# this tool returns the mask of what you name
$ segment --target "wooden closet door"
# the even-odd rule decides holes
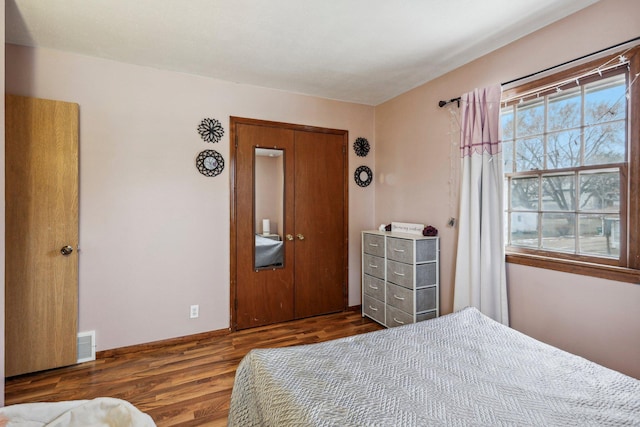
[[[300,318],[344,310],[346,306],[347,227],[346,222],[346,133],[339,134],[301,131],[297,131],[295,135],[296,160],[295,167],[295,222],[296,226],[295,265],[295,317]]]
[[[78,104],[6,95],[6,164],[6,203],[5,352],[5,375],[10,376],[74,364],[77,360],[78,277]],[[73,250],[66,255],[61,254],[63,246]]]
[[[285,235],[294,233],[293,202],[293,178],[294,158],[293,130],[267,126],[239,123],[232,118],[232,132],[236,142],[235,153],[235,201],[236,211],[235,238],[236,285],[232,292],[232,296],[235,290],[235,310],[236,328],[241,329],[292,320],[294,315],[294,260],[293,241],[286,240]],[[271,269],[256,269],[254,261],[255,228],[254,203],[254,153],[256,147],[284,150],[285,184],[284,193],[284,231],[283,235],[284,253],[284,261],[283,266]]]

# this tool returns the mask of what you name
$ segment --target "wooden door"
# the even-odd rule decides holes
[[[6,95],[5,124],[6,134],[5,168],[6,172],[6,214],[5,341],[5,375],[10,376],[73,364],[77,362],[78,264],[77,248],[78,238],[78,104]],[[73,250],[69,255],[62,255],[61,249],[68,246]]]
[[[347,132],[343,131],[231,117],[232,192],[231,259],[231,324],[233,329],[241,329],[343,310],[346,306],[347,250],[347,217],[346,152]],[[284,229],[282,235],[285,253],[283,266],[271,269],[254,269],[254,244],[256,219],[254,215],[254,151],[256,147],[275,148],[285,150]]]
[[[293,234],[295,227],[293,213],[294,196],[292,179],[285,179],[284,198],[284,224],[282,242],[284,253],[282,266],[271,268],[255,268],[255,233],[260,231],[255,229],[256,219],[254,215],[254,194],[255,148],[280,149],[284,151],[284,160],[285,176],[293,175],[294,161],[294,142],[292,130],[256,124],[236,123],[232,120],[232,138],[237,144],[235,148],[235,199],[236,203],[235,218],[235,257],[236,266],[235,307],[237,328],[241,329],[291,320],[294,315],[294,242],[286,239],[286,234]]]
[[[346,165],[345,134],[340,134],[298,131],[295,135],[296,160],[295,169],[295,215],[296,231],[295,260],[295,317],[300,318],[343,310],[346,306],[346,264],[347,232],[345,210],[347,203],[346,197],[345,174]],[[298,236],[304,237],[301,241]]]

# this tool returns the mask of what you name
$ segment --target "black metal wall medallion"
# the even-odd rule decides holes
[[[198,127],[198,132],[202,138],[206,142],[211,142],[215,143],[219,142],[224,134],[224,130],[221,124],[218,120],[209,118],[204,118],[201,122]]]
[[[359,166],[356,170],[354,175],[354,179],[358,186],[362,187],[366,187],[372,182],[373,176],[372,172],[370,168],[366,166]]]
[[[205,150],[200,152],[196,160],[196,165],[200,173],[208,177],[213,177],[219,175],[223,171],[224,167],[224,159],[217,151],[213,150]]]
[[[362,137],[358,137],[355,141],[353,145],[354,150],[357,156],[362,157],[366,157],[370,149],[370,146],[367,139]]]

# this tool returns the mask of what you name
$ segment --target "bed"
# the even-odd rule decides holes
[[[538,341],[492,320],[473,308],[467,308],[456,313],[414,324],[317,344],[275,349],[255,349],[248,353],[238,367],[231,400],[228,426],[357,426],[510,425],[533,426],[640,425],[640,381]]]
[[[269,266],[282,265],[283,259],[283,242],[264,237],[256,233],[255,238],[255,268],[265,267]]]

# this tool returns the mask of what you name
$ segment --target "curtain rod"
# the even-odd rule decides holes
[[[516,82],[530,78],[547,72],[596,55],[640,40],[640,36],[599,50],[579,57],[545,69],[502,83],[501,86],[505,86]],[[456,102],[460,106],[461,97],[456,97],[447,101],[441,100],[438,104],[439,107],[443,107],[451,103]]]

